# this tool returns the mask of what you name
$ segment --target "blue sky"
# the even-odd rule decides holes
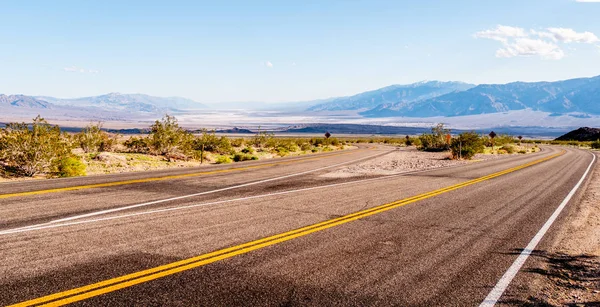
[[[240,101],[259,101],[274,102],[307,100],[352,94],[393,84],[404,84],[424,80],[452,80],[476,83],[501,83],[515,81],[555,80],[600,75],[600,2],[586,3],[568,0],[373,1],[59,1],[0,1],[0,93],[75,97],[97,95],[111,92],[142,93],[160,96],[184,96],[201,102]]]

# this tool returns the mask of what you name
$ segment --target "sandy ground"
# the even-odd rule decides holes
[[[537,251],[533,256],[542,260],[538,266],[532,270],[536,273],[532,276],[528,292],[532,294],[526,304],[545,306],[600,306],[600,163],[597,163],[581,199],[566,218],[563,231],[555,237],[549,250]]]
[[[338,178],[372,175],[391,175],[410,171],[432,169],[475,162],[490,159],[497,159],[507,155],[487,155],[479,154],[469,161],[464,161],[450,160],[450,152],[425,152],[419,151],[414,147],[402,147],[397,150],[386,155],[357,164],[345,167],[322,175],[323,177]]]

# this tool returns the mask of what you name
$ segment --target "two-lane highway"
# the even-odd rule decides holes
[[[589,152],[565,148],[547,147],[539,154],[515,156],[438,170],[372,178],[331,179],[320,176],[341,164],[385,153],[389,150],[379,146],[376,150],[361,149],[317,160],[302,160],[260,168],[177,178],[27,195],[18,193],[110,182],[109,178],[93,178],[94,182],[56,181],[56,186],[35,187],[3,185],[12,196],[0,200],[0,290],[0,305],[21,303],[25,306],[74,303],[86,305],[169,305],[178,306],[201,305],[420,305],[466,306],[480,304],[517,258],[514,251],[525,248],[584,176],[594,158]],[[560,229],[560,215],[545,237]],[[571,201],[577,201],[578,192]]]

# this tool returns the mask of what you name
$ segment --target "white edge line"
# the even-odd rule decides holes
[[[126,206],[79,215],[53,220],[48,222],[1,231],[0,230],[0,235],[8,231],[36,228],[41,226],[65,222],[90,217],[126,210],[177,200],[215,193],[264,183],[302,175],[323,170],[357,162],[362,160],[366,160],[378,156],[387,154],[393,151],[383,153],[379,153],[365,157],[337,164],[319,168],[283,176],[266,179],[229,187],[191,194],[170,198],[153,201],[132,205]]]
[[[570,192],[546,222],[513,263],[479,306],[482,307],[494,306],[498,301],[526,261],[554,222],[580,187],[589,173],[596,159],[596,155],[592,153],[593,158],[587,169],[579,181]]]
[[[56,228],[75,225],[111,220],[150,214],[181,210],[225,203],[255,199],[282,195],[333,187],[382,180],[403,176],[410,174],[414,174],[463,166],[465,164],[458,164],[458,165],[413,171],[408,171],[386,176],[353,181],[306,188],[265,194],[246,197],[213,202],[196,204],[146,211],[109,217],[73,222],[57,224],[51,224],[47,223],[18,228],[4,230],[0,231],[0,235],[4,235],[27,232],[52,228]]]

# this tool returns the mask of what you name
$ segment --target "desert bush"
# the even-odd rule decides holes
[[[300,149],[303,151],[307,151],[311,150],[312,147],[311,144],[308,143],[304,143],[300,145]]]
[[[513,154],[515,152],[515,148],[513,146],[506,144],[504,145],[499,149],[506,151],[505,152],[509,154]]]
[[[193,149],[196,150],[216,153],[221,154],[233,154],[234,152],[233,146],[228,137],[222,136],[220,137],[216,136],[215,131],[209,131],[203,128],[202,134],[193,141]]]
[[[502,146],[504,145],[516,143],[516,139],[512,136],[507,134],[503,134],[496,136],[494,139],[494,145],[497,146]]]
[[[236,153],[233,157],[233,161],[238,162],[252,160],[258,160],[258,157],[255,156],[250,154]]]
[[[241,147],[245,145],[246,143],[245,139],[243,138],[235,138],[230,140],[231,145],[235,147]]]
[[[153,152],[160,155],[172,154],[178,151],[188,151],[190,148],[190,142],[192,139],[191,134],[180,127],[176,118],[166,114],[160,121],[158,120],[151,126],[151,130],[149,138],[149,145]]]
[[[596,141],[591,143],[590,145],[592,149],[600,149],[600,140],[598,140]]]
[[[138,137],[132,136],[122,144],[127,148],[129,152],[136,153],[147,154],[150,150],[150,148],[148,143],[148,139],[143,137]]]
[[[38,115],[33,121],[31,126],[25,123],[9,123],[1,130],[0,139],[0,161],[2,161],[10,168],[16,170],[19,174],[27,176],[33,176],[40,173],[51,173],[57,169],[59,161],[71,155],[71,143],[69,137],[65,134],[61,132],[59,127],[50,125],[42,118]]]
[[[475,154],[483,152],[484,148],[484,143],[483,139],[479,137],[479,135],[473,132],[464,132],[457,137],[452,139],[450,147],[452,153],[452,157],[455,159],[461,158],[462,159],[471,159]]]
[[[116,138],[111,137],[107,132],[103,131],[101,123],[91,124],[86,127],[79,133],[75,135],[75,139],[77,143],[86,153],[90,153],[108,151],[112,151],[116,143]]]
[[[241,150],[242,153],[250,154],[254,154],[255,152],[255,150],[251,147],[246,147]]]
[[[521,154],[525,154],[528,152],[525,150],[519,150],[518,153]]]
[[[221,155],[223,156],[218,156],[215,161],[216,164],[225,164],[233,162],[229,156]]]
[[[57,173],[58,177],[67,177],[86,176],[86,166],[79,158],[71,156],[72,157],[67,157],[62,159],[58,161]]]
[[[260,128],[259,126],[259,130],[256,135],[252,138],[251,143],[256,147],[261,148],[266,147],[268,143],[272,143],[274,138],[274,134],[272,133],[268,133],[265,131],[260,132]]]
[[[430,151],[444,151],[449,149],[449,145],[446,140],[447,136],[450,132],[450,130],[445,128],[443,124],[439,124],[432,128],[432,132],[429,134],[425,133],[420,136],[419,139],[421,143],[420,148],[421,150]]]

